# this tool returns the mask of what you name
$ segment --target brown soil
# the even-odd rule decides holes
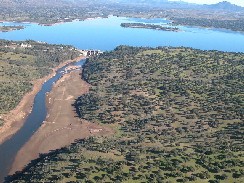
[[[46,153],[53,150],[63,147],[70,144],[76,140],[74,139],[79,139],[94,135],[109,135],[113,133],[112,130],[103,126],[83,120],[79,119],[72,105],[77,97],[88,92],[89,86],[85,81],[81,80],[80,71],[75,70],[77,71],[73,71],[69,74],[64,75],[54,86],[51,92],[47,94],[46,101],[48,109],[48,114],[46,120],[35,134],[31,138],[22,148],[18,153],[13,164],[11,169],[10,174],[14,173],[16,171],[20,170],[33,159],[37,158],[40,153]]]
[[[32,91],[26,94],[16,108],[11,111],[6,115],[2,116],[3,120],[4,120],[4,124],[0,129],[0,144],[7,140],[8,139],[20,129],[23,125],[29,113],[31,112],[34,99],[35,96],[41,88],[43,83],[47,80],[55,75],[55,71],[58,69],[71,62],[78,61],[84,58],[86,58],[82,56],[79,57],[73,60],[69,60],[61,64],[57,67],[53,69],[53,72],[49,75],[43,78],[33,81],[33,87]]]

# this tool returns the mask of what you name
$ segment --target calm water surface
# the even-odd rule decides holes
[[[36,24],[31,24],[27,23],[23,24],[17,23],[0,23],[0,25],[24,25],[26,28],[22,30],[0,33],[0,39],[19,40],[25,40],[29,39],[51,43],[60,44],[67,44],[72,45],[80,49],[90,49],[111,50],[120,45],[143,46],[150,46],[154,47],[161,46],[184,46],[207,50],[214,50],[240,52],[244,52],[244,34],[221,30],[179,26],[182,31],[180,32],[172,32],[144,29],[122,28],[119,24],[129,22],[134,22],[151,23],[161,25],[166,25],[169,21],[162,19],[155,19],[151,20],[134,18],[120,18],[112,16],[106,19],[97,19],[82,21],[75,21],[67,23],[59,24],[52,26],[43,26]],[[52,83],[60,77],[60,71],[65,68],[62,68],[55,77],[47,81],[43,86],[40,92],[36,96],[34,103],[33,109],[26,122],[22,128],[10,139],[0,146],[0,182],[2,181],[3,177],[7,175],[8,171],[15,156],[18,151],[29,139],[32,135],[39,127],[46,116],[45,93],[51,90]]]
[[[24,40],[29,39],[51,43],[60,44],[69,44],[81,49],[90,49],[111,50],[120,45],[143,46],[150,46],[154,47],[161,46],[184,46],[207,50],[233,51],[236,52],[244,52],[244,33],[238,33],[231,31],[212,29],[178,26],[183,31],[179,32],[173,32],[143,29],[124,28],[120,27],[120,23],[131,22],[140,22],[158,24],[165,24],[170,22],[164,19],[154,19],[150,20],[144,19],[116,17],[112,16],[106,19],[99,18],[91,20],[81,21],[76,21],[50,26],[43,26],[36,24],[23,24],[27,27],[23,30],[14,31],[5,33],[0,33],[0,38],[14,40]]]

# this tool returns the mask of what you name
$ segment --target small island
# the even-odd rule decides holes
[[[0,26],[0,32],[7,32],[11,31],[24,29],[24,26],[18,25],[16,26]]]
[[[128,28],[138,28],[151,29],[158,30],[167,31],[171,31],[176,32],[180,31],[180,29],[176,27],[167,27],[159,25],[150,24],[138,23],[121,23],[121,27]]]

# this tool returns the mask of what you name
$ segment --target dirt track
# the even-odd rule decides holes
[[[10,174],[14,173],[16,171],[20,170],[33,159],[37,158],[40,153],[46,153],[51,150],[57,149],[70,144],[76,139],[81,139],[93,135],[108,135],[113,133],[112,130],[104,127],[100,127],[99,125],[82,120],[76,117],[76,114],[72,105],[77,97],[88,92],[89,86],[85,81],[81,80],[80,71],[72,71],[71,73],[63,76],[54,86],[51,92],[47,94],[46,100],[48,109],[48,115],[46,120],[40,128],[22,148],[18,153],[13,164],[11,169]]]

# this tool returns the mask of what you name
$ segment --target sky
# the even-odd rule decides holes
[[[202,4],[214,4],[225,0],[172,0],[170,1],[182,1],[191,3]],[[233,4],[240,5],[238,6],[243,6],[244,8],[244,0],[226,0],[227,1],[228,1]]]

